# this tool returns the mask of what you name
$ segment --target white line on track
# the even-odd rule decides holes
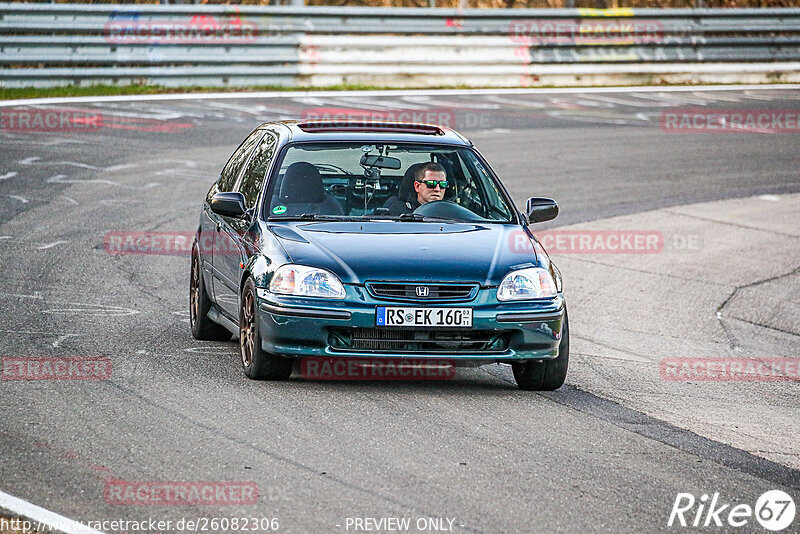
[[[4,180],[12,178],[16,176],[17,176],[18,173],[12,171],[0,176],[0,180]]]
[[[506,98],[499,96],[494,95],[490,95],[487,100],[498,103],[532,108],[542,109],[548,106],[544,102],[536,101],[527,101],[523,100]]]
[[[406,96],[401,98],[406,102],[418,103],[422,105],[462,109],[499,109],[499,104],[462,101],[450,101],[436,100],[432,99],[428,96]]]
[[[0,508],[31,520],[37,528],[38,531],[47,529],[41,527],[49,527],[54,530],[68,534],[103,534],[102,532],[88,527],[78,522],[45,509],[8,494],[0,491]]]
[[[655,102],[644,102],[641,100],[636,100],[599,96],[585,96],[585,99],[600,101],[623,106],[651,108],[657,105]],[[674,104],[664,103],[661,107],[669,107]]]
[[[689,105],[706,106],[708,101],[697,98],[689,98],[671,95],[661,94],[642,94],[632,93],[626,96],[628,96],[641,99],[652,103],[653,107],[672,107]]]
[[[57,165],[72,166],[92,170],[98,170],[99,168],[95,166],[83,163],[70,161],[55,161],[51,162],[47,161],[41,161],[41,157],[33,156],[18,161],[17,163],[21,165]]]
[[[381,101],[367,100],[357,97],[340,97],[336,99],[323,100],[319,99],[322,102],[329,102],[333,104],[351,108],[380,110],[415,109],[424,110],[428,107],[414,104],[405,103],[401,105],[394,101]]]
[[[56,348],[60,347],[62,342],[66,341],[68,338],[73,337],[77,337],[77,334],[65,334],[60,336],[57,339],[51,343],[52,347]]]
[[[69,241],[60,240],[58,241],[53,242],[37,247],[38,250],[46,250],[62,244],[67,244],[68,242]]]
[[[104,171],[111,172],[115,172],[119,170],[123,170],[131,168],[134,168],[138,166],[138,164],[132,163],[128,163],[124,164],[120,164],[107,167],[103,169]]]
[[[143,190],[158,186],[161,184],[157,182],[151,182],[142,186],[138,187],[131,186],[119,183],[114,181],[102,179],[69,179],[67,175],[60,174],[49,177],[46,181],[48,183],[71,184],[99,184],[110,185],[128,189]]]
[[[77,103],[157,101],[182,100],[214,100],[315,97],[320,98],[350,96],[368,97],[373,96],[459,96],[482,95],[547,94],[589,94],[639,92],[685,92],[698,91],[795,90],[800,89],[800,84],[765,84],[757,85],[662,86],[591,87],[551,88],[474,89],[426,90],[316,91],[231,92],[139,95],[127,95],[84,97],[71,97],[11,100],[0,102],[0,107],[31,105]]]
[[[0,332],[4,332],[13,335],[62,335],[74,337],[78,337],[80,334],[70,334],[57,332],[45,331],[32,331],[20,330],[4,329],[0,329]]]

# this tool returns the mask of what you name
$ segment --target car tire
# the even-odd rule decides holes
[[[559,347],[559,355],[553,360],[537,360],[512,364],[513,373],[519,388],[523,390],[546,391],[556,390],[562,386],[567,375],[569,356],[569,332],[568,317],[565,309],[562,337]]]
[[[256,289],[252,278],[248,278],[244,285],[240,300],[240,350],[244,373],[250,378],[256,380],[285,380],[290,377],[293,366],[293,360],[267,353],[262,349],[256,309]]]
[[[212,304],[204,283],[200,266],[199,255],[196,250],[192,253],[190,280],[190,293],[189,304],[191,332],[195,339],[211,341],[229,341],[232,335],[230,331],[209,319],[208,314]]]

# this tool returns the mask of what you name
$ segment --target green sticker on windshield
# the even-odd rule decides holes
[[[273,214],[279,215],[284,213],[287,211],[287,207],[282,205],[277,205],[279,206],[274,207],[272,211]]]

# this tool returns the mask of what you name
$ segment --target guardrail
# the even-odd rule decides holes
[[[639,83],[643,81],[800,81],[800,9],[501,9],[365,8],[160,5],[0,4],[0,84],[9,87],[104,83],[108,84],[147,83],[166,85],[239,86],[243,85],[324,86],[346,84],[385,86],[508,86],[554,84]]]

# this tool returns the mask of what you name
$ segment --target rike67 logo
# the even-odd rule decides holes
[[[704,493],[698,500],[692,493],[678,493],[675,500],[667,523],[668,527],[676,526],[687,527],[724,527],[726,531],[731,527],[737,528],[750,524],[752,517],[765,529],[772,531],[782,531],[791,525],[795,517],[796,509],[795,504],[791,496],[780,490],[770,490],[760,496],[753,507],[745,503],[736,504],[726,503],[720,498],[720,494],[716,492],[710,497]]]

